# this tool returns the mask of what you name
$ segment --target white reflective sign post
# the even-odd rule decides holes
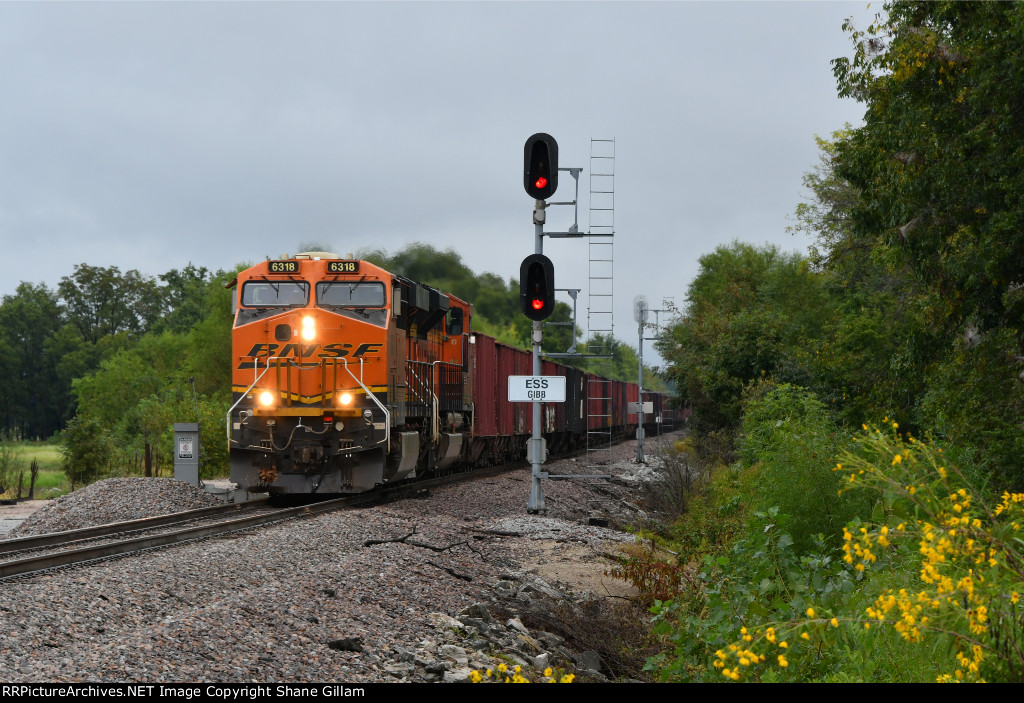
[[[566,396],[566,382],[564,376],[508,376],[508,401],[513,402],[565,402]]]

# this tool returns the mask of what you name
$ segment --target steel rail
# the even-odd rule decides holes
[[[203,539],[219,535],[283,521],[297,517],[325,512],[378,497],[372,492],[303,506],[279,509],[272,512],[229,520],[210,525],[199,526],[156,535],[144,536],[113,543],[24,558],[0,563],[0,580],[20,575],[71,565]],[[67,533],[55,533],[55,537]],[[180,520],[181,512],[176,515]],[[115,523],[122,526],[126,523]]]
[[[130,532],[144,530],[202,518],[227,512],[237,511],[248,506],[258,506],[267,503],[267,497],[241,503],[227,504],[157,516],[45,534],[0,540],[0,555],[12,552],[29,550],[59,544],[63,544]]]

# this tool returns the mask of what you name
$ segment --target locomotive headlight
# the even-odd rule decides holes
[[[274,401],[274,397],[272,393],[268,391],[264,391],[259,394],[258,398],[260,403],[264,406],[271,406]]]
[[[302,318],[302,326],[301,335],[303,339],[310,341],[314,339],[316,335],[315,324],[314,318],[310,316],[306,316]]]
[[[341,405],[351,405],[353,398],[352,394],[348,392],[344,392],[340,394],[339,401]]]

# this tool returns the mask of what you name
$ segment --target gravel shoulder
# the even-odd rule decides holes
[[[628,598],[628,587],[604,575],[608,553],[635,540],[629,534],[586,524],[594,513],[611,514],[627,522],[642,518],[632,505],[645,468],[634,464],[635,442],[626,442],[613,449],[609,470],[618,477],[613,482],[545,481],[547,515],[528,517],[529,468],[433,491],[429,496],[374,507],[292,520],[278,526],[4,583],[0,589],[0,679],[8,682],[71,681],[337,682],[460,681],[472,670],[511,661],[529,667],[548,663],[600,677],[600,665],[567,648],[557,635],[524,629],[515,613],[545,599],[572,609],[590,600]],[[108,495],[93,497],[92,513],[108,523],[111,514],[101,503]],[[568,460],[549,464],[550,471],[568,471],[582,463]],[[121,499],[142,503],[125,484],[115,492]],[[650,459],[658,442],[671,442],[671,435],[644,443]]]

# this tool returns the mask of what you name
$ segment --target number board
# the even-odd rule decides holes
[[[297,261],[268,261],[268,271],[272,273],[298,273],[299,269],[299,265]]]
[[[332,273],[351,274],[359,272],[359,261],[329,261],[327,264],[327,272]]]

